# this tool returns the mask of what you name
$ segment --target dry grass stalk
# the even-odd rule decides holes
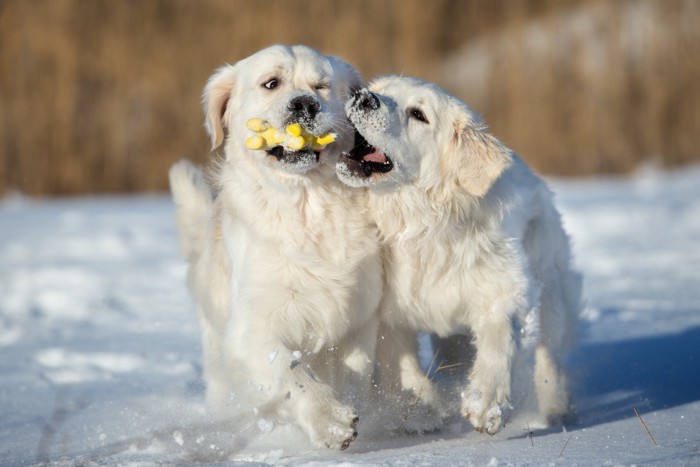
[[[632,407],[639,420],[652,442],[655,447],[658,446],[658,445],[650,431],[646,424],[637,410],[636,407]]]
[[[564,457],[564,451],[569,443],[573,435],[572,433],[567,439],[559,454],[560,459],[561,458]]]

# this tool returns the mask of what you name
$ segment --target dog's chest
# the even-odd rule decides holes
[[[374,263],[370,270],[376,271],[380,269],[376,241],[362,216],[340,199],[315,199],[313,193],[308,193],[293,203],[279,203],[278,210],[269,206],[259,208],[256,216],[233,219],[230,225],[233,233],[228,244],[229,253],[233,259],[234,302],[239,303],[232,312],[253,313],[269,322],[271,328],[279,325],[285,328],[277,330],[291,342],[314,348],[320,343],[334,342],[353,328],[365,322],[374,308],[356,306],[361,302],[360,291],[366,291],[368,287],[380,287],[380,277],[372,279],[376,284],[365,284],[367,274],[364,269],[367,262]]]
[[[447,335],[462,331],[478,319],[494,300],[499,300],[500,290],[507,294],[518,293],[522,277],[518,261],[508,242],[496,235],[443,236],[433,235],[417,239],[396,239],[386,250],[386,274],[391,298],[387,301],[391,304],[388,316],[383,317],[397,325]]]
[[[411,242],[395,244],[390,252],[390,260],[386,262],[387,280],[395,298],[397,307],[401,311],[395,315],[397,319],[405,319],[410,326],[438,332],[442,329],[454,329],[455,323],[463,321],[461,317],[465,310],[468,294],[468,283],[464,279],[466,270],[473,261],[473,258],[464,258],[465,252],[437,245],[425,248],[418,247]]]

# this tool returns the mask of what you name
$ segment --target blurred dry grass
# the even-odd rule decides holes
[[[629,171],[643,161],[655,160],[674,165],[700,159],[700,2],[693,0],[584,1],[564,0],[269,0],[262,2],[250,0],[0,0],[0,193],[15,189],[33,195],[166,190],[168,165],[183,156],[203,162],[209,157],[200,106],[201,88],[214,69],[225,62],[234,62],[271,43],[305,43],[355,64],[367,79],[379,73],[403,73],[436,81],[481,111],[496,134],[542,172],[570,175]]]

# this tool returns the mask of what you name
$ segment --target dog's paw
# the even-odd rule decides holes
[[[310,439],[317,445],[333,449],[345,450],[349,447],[350,443],[356,439],[358,435],[356,428],[359,418],[354,410],[349,407],[328,407],[325,409],[318,408],[312,420],[308,420],[307,424]]]
[[[406,406],[406,411],[401,424],[403,430],[408,432],[423,433],[433,432],[439,429],[444,425],[444,421],[447,417],[447,412],[443,407],[439,400],[428,405],[419,400]]]
[[[405,394],[401,397],[404,414],[402,428],[410,432],[429,432],[434,431],[442,427],[446,418],[448,417],[448,412],[445,407],[442,398],[434,387],[428,380],[428,384],[422,385],[418,391],[412,391],[408,394]]]
[[[506,402],[500,403],[485,400],[480,391],[472,390],[463,394],[462,408],[462,412],[464,416],[472,425],[476,431],[493,435],[497,433],[504,425],[505,411],[509,406]]]

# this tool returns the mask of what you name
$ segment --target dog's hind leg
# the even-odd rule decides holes
[[[535,350],[535,366],[534,379],[540,415],[548,425],[567,413],[569,405],[569,399],[566,382],[566,378],[560,364],[552,354],[551,350],[544,343],[540,343]]]
[[[560,215],[551,203],[551,195],[547,192],[540,192],[544,196],[539,203],[543,208],[541,214],[530,222],[528,232],[524,239],[524,245],[537,280],[542,286],[540,297],[540,332],[539,341],[535,351],[534,383],[542,422],[550,424],[565,416],[569,410],[569,396],[565,372],[564,357],[575,341],[577,320],[581,305],[582,278],[571,266],[571,255],[568,237],[562,227]]]
[[[557,422],[569,412],[570,408],[565,365],[563,361],[566,353],[571,347],[575,338],[577,317],[580,304],[581,278],[565,264],[564,267],[552,267],[552,272],[547,279],[547,286],[543,288],[541,304],[541,333],[539,342],[535,351],[535,361],[534,380],[540,415],[545,423],[550,424]]]
[[[376,355],[377,333],[378,323],[372,323],[359,329],[347,336],[339,346],[338,361],[335,365],[335,374],[333,386],[339,391],[339,397],[344,401],[355,407],[361,413],[368,409]]]
[[[223,364],[220,332],[212,326],[209,322],[202,314],[200,309],[200,315],[201,343],[203,351],[203,367],[204,379],[206,383],[206,401],[208,409],[213,415],[222,416],[228,416],[231,412],[229,409],[234,401],[235,394],[233,394],[230,379],[226,375]]]

